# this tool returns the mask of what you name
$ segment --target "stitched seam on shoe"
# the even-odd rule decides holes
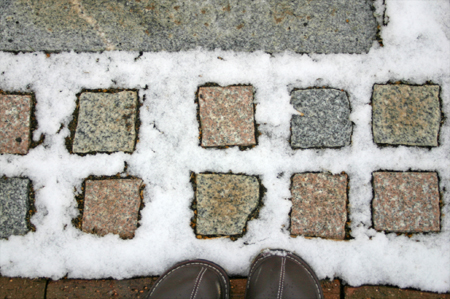
[[[248,276],[247,285],[247,290],[249,287],[250,283],[252,274],[254,271],[256,267],[260,262],[261,261],[267,258],[273,256],[271,255],[267,255],[269,256],[264,256],[260,257],[256,260],[255,261],[252,268],[251,268]]]
[[[284,285],[285,275],[285,268],[286,258],[284,257],[282,257],[281,268],[280,274],[279,285],[277,297],[279,299],[282,297]]]
[[[164,278],[159,281],[158,282],[152,289],[152,291],[147,298],[150,298],[154,292],[157,288],[159,284],[165,280],[171,273],[177,270],[187,266],[190,265],[198,265],[205,266],[212,269],[213,270],[219,274],[219,275],[223,280],[225,288],[225,298],[229,298],[228,297],[227,280],[226,279],[219,270],[212,266],[208,264],[202,263],[187,263],[189,264],[184,264],[171,270],[171,271],[166,274]]]
[[[314,282],[314,284],[318,293],[320,299],[321,298],[323,298],[319,295],[321,294],[320,289],[316,282],[316,280],[309,270],[304,264],[300,262],[296,259],[289,256],[287,256],[287,257],[295,262],[304,268],[309,275],[312,279]]]
[[[204,274],[205,273],[207,269],[206,268],[202,268],[198,275],[194,284],[194,287],[191,294],[190,299],[194,299],[196,296],[198,289],[199,286]]]

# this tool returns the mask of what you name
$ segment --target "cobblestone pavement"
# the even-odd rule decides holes
[[[53,8],[34,1],[28,10],[26,1],[11,0],[1,3],[0,25],[6,29],[0,39],[0,51],[101,51],[105,50],[174,51],[194,49],[199,46],[209,49],[276,52],[291,50],[301,53],[367,53],[377,40],[377,17],[370,1],[341,1],[335,7],[325,0],[322,4],[310,5],[303,1],[303,10],[291,6],[294,1],[268,1],[267,7],[257,7],[247,0],[231,8],[216,0],[204,7],[195,7],[180,0],[168,8],[166,1],[135,1],[130,7],[114,1],[105,1],[105,7],[99,8],[94,1],[55,1]],[[140,140],[147,137],[149,124],[142,126],[141,119],[145,112],[143,91],[153,86],[137,88],[95,86],[67,96],[76,99],[68,122],[55,131],[54,135],[68,131],[62,147],[72,161],[87,161],[95,156],[134,155]],[[216,171],[210,162],[207,167],[195,167],[183,179],[190,182],[193,192],[189,209],[193,216],[185,226],[193,231],[195,238],[205,241],[226,238],[235,241],[244,236],[265,205],[265,195],[271,192],[267,178],[251,173]],[[403,81],[372,84],[369,144],[381,151],[405,147],[431,151],[442,146],[441,129],[445,121],[441,85],[430,82],[419,84],[408,82],[407,78],[398,78]],[[377,233],[394,234],[405,238],[420,234],[438,234],[442,232],[444,188],[440,186],[441,172],[424,167],[398,170],[387,168],[369,172],[372,196],[367,202],[370,218],[368,226]],[[350,184],[355,177],[344,168],[329,172],[321,167],[316,171],[293,172],[289,177],[290,185],[284,184],[284,192],[293,205],[282,212],[288,223],[281,228],[289,238],[321,239],[331,242],[345,242],[353,239],[351,221],[359,211],[351,210]],[[264,135],[264,124],[258,122],[257,91],[251,82],[242,81],[223,85],[206,82],[189,91],[197,112],[195,123],[198,129],[194,146],[202,150],[209,159],[215,154],[225,161],[227,149],[248,154],[259,147],[262,136],[270,140],[270,134]],[[81,172],[81,188],[69,194],[78,210],[78,215],[70,214],[71,223],[80,233],[101,238],[111,234],[119,236],[121,240],[133,241],[139,232],[144,206],[150,202],[145,191],[148,178],[127,174],[127,159],[123,173],[106,173]],[[284,126],[287,135],[286,148],[290,151],[331,151],[352,147],[354,143],[355,118],[351,118],[352,108],[351,93],[347,90],[315,84],[304,88],[291,88],[289,107],[292,112],[290,122]],[[0,277],[0,298],[143,298],[157,277],[149,276],[122,280],[31,279],[12,277]],[[0,155],[9,163],[15,159],[26,159],[32,151],[46,150],[47,144],[37,136],[37,120],[42,119],[41,98],[49,96],[20,88],[4,90],[0,88]],[[25,174],[9,175],[0,168],[0,237],[5,243],[35,232],[36,228],[30,219],[38,212],[41,226],[47,214],[58,215],[55,211],[39,211],[34,194],[44,187]],[[380,285],[352,287],[341,279],[321,281],[326,298],[450,298],[450,294],[431,293]],[[244,298],[246,278],[232,278],[232,298]],[[159,130],[155,121],[152,127],[167,139],[173,137]],[[114,23],[122,23],[134,30],[127,31]],[[313,32],[321,32],[319,39],[309,38]],[[284,173],[274,170],[273,177],[283,177]],[[25,36],[20,34],[27,23],[29,30]],[[177,27],[184,23],[189,25],[185,31]],[[134,161],[132,167],[139,170],[139,162]],[[174,153],[172,163],[179,163]],[[159,28],[159,35],[152,31],[155,27]],[[77,32],[84,31],[84,40]],[[224,17],[223,23],[213,21]],[[161,23],[167,19],[171,26]],[[170,86],[163,89],[170,94]]]

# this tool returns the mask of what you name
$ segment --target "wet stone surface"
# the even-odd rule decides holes
[[[294,148],[311,148],[334,147],[342,147],[350,144],[351,140],[352,124],[349,119],[350,111],[349,101],[345,92],[334,89],[309,89],[305,90],[297,90],[292,92],[291,103],[300,114],[292,115],[291,124],[291,146]]]
[[[32,101],[30,95],[8,95],[0,94],[0,154],[27,154],[30,142],[30,132],[31,110]]]
[[[252,51],[281,52],[287,50],[303,53],[364,53],[369,51],[376,37],[377,23],[372,10],[374,4],[370,0],[322,1],[300,0],[280,0],[260,1],[244,0],[231,2],[220,0],[199,1],[179,0],[141,0],[137,1],[95,0],[55,0],[39,1],[17,0],[1,0],[0,5],[0,26],[3,30],[0,40],[0,50],[25,51],[99,51],[110,50],[155,51],[180,51],[201,48],[209,50],[219,49],[238,51]]]
[[[373,223],[375,229],[393,232],[435,232],[440,231],[440,218],[438,178],[436,172],[374,172],[373,176],[374,198],[372,203],[373,213]]]
[[[242,146],[248,146],[256,144],[255,133],[253,98],[253,87],[249,86],[231,86],[227,87],[203,87],[199,88],[198,96],[199,106],[199,113],[201,125],[201,145],[204,147],[231,146],[235,145]]]
[[[80,94],[78,120],[73,145],[73,152],[78,153],[101,152],[114,152],[118,151],[131,152],[134,150],[136,135],[135,125],[138,105],[137,97],[137,93],[133,91],[123,91],[114,93],[86,92]]]
[[[82,225],[82,231],[89,233],[95,233],[101,236],[111,233],[120,235],[121,238],[133,238],[137,227],[139,207],[141,202],[140,193],[140,188],[142,184],[142,180],[138,179],[111,179],[107,180],[87,180],[85,186],[85,192],[84,207]]]
[[[29,179],[17,178],[10,178],[4,179],[0,178],[0,238],[7,238],[13,235],[25,235],[28,231],[26,217],[29,206],[29,184],[31,183]]]
[[[373,127],[374,143],[382,144],[420,146],[438,146],[438,136],[441,118],[441,113],[439,97],[440,86],[436,85],[413,86],[409,85],[379,85],[375,84],[373,90],[372,104],[373,114]]]
[[[294,175],[292,181],[292,187],[291,191],[292,195],[291,234],[298,235],[336,239],[345,239],[345,225],[347,218],[347,213],[346,209],[347,201],[347,192],[348,178],[346,174],[334,175],[322,173],[303,173]]]
[[[197,209],[196,230],[197,234],[204,235],[235,235],[242,234],[246,224],[248,217],[258,206],[260,194],[260,183],[256,177],[242,175],[220,174],[198,174],[196,177],[196,191]]]

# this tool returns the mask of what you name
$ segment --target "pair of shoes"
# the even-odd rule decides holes
[[[323,293],[319,281],[311,267],[299,257],[286,251],[278,250],[263,252],[256,258],[251,267],[248,280],[245,298],[251,299],[268,298],[284,299],[289,298],[312,298],[323,299]],[[148,299],[167,298],[214,299],[228,299],[230,295],[230,283],[227,274],[220,266],[205,260],[195,260],[180,263],[170,269],[158,279],[149,292]]]

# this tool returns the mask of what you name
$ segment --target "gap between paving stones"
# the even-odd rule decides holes
[[[192,186],[194,193],[194,199],[193,199],[190,207],[194,214],[194,215],[191,219],[190,227],[193,229],[197,239],[210,239],[226,237],[233,241],[235,241],[245,235],[247,231],[247,226],[248,222],[254,219],[258,219],[260,209],[264,206],[263,199],[267,190],[262,183],[260,178],[256,175],[249,175],[242,173],[232,173],[231,171],[228,173],[224,173],[204,172],[197,174],[191,171],[190,178],[190,182]],[[231,235],[224,235],[218,234],[204,235],[198,234],[197,229],[197,216],[198,218],[197,209],[197,176],[200,174],[208,174],[231,175],[237,175],[256,178],[258,182],[259,186],[259,196],[258,203],[254,210],[250,212],[248,216],[241,234]]]

